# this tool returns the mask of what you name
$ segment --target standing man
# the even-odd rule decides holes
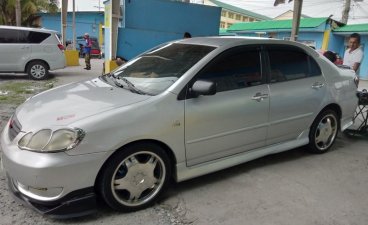
[[[344,65],[348,66],[356,72],[358,70],[362,60],[363,56],[363,52],[361,48],[360,47],[360,36],[358,33],[354,33],[350,35],[349,40],[349,44],[348,42],[349,48],[344,52],[343,65]]]
[[[85,59],[86,67],[83,69],[90,70],[91,68],[90,60],[91,56],[91,52],[92,42],[90,38],[88,33],[85,33],[84,36],[85,42],[83,50],[84,55]]]

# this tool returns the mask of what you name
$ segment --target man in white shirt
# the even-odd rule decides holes
[[[358,33],[354,33],[350,35],[349,42],[349,49],[346,50],[344,54],[343,62],[343,66],[344,65],[348,66],[356,72],[358,70],[362,60],[363,56],[363,52],[361,48],[360,47],[360,36]]]

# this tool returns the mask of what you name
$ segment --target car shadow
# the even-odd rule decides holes
[[[28,75],[26,74],[20,74],[16,73],[18,74],[6,73],[1,73],[0,76],[0,82],[3,81],[14,80],[18,81],[16,80],[30,80]]]
[[[26,74],[19,73],[15,74],[8,73],[10,74],[1,73],[0,76],[0,82],[3,81],[7,81],[11,80],[16,81],[23,80],[34,81],[38,81],[33,79],[32,79]],[[55,74],[51,72],[50,71],[48,78],[43,80],[50,80],[55,78]]]

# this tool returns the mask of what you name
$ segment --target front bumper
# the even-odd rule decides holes
[[[40,213],[49,215],[53,217],[64,218],[80,216],[93,212],[96,208],[95,195],[93,189],[98,172],[108,157],[108,153],[104,152],[80,155],[69,155],[64,152],[52,153],[41,153],[28,151],[19,149],[16,144],[19,138],[19,134],[12,142],[9,138],[7,126],[2,133],[0,142],[2,150],[1,160],[3,165],[3,168],[7,175],[10,191],[19,199],[26,203]]]
[[[55,201],[45,202],[40,201],[31,198],[21,193],[18,188],[13,179],[8,176],[7,177],[9,189],[13,196],[20,202],[25,204],[29,207],[42,214],[47,215],[53,218],[62,219],[69,218],[78,217],[90,214],[95,212],[97,208],[96,197],[93,187],[83,189],[72,192],[68,194],[62,198]]]

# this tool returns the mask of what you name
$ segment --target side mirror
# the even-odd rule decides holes
[[[194,97],[196,97],[200,95],[212,95],[216,94],[216,83],[212,81],[206,80],[197,80],[192,86],[190,89],[190,94]]]

